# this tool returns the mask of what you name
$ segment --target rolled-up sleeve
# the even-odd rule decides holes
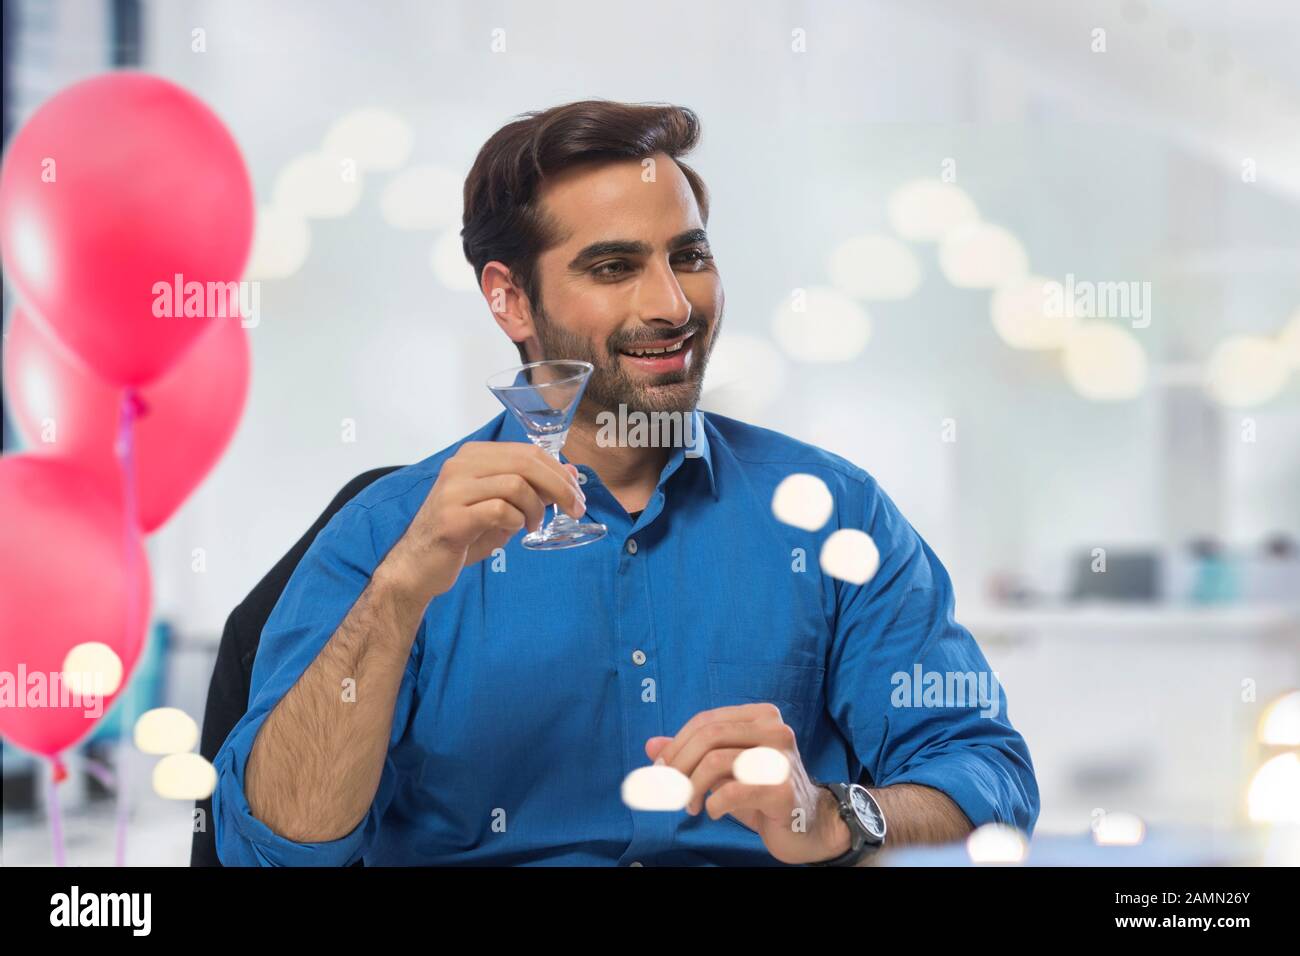
[[[905,783],[929,786],[950,796],[975,827],[990,822],[1007,822],[1031,834],[1039,813],[1039,793],[1027,744],[1008,719],[1006,694],[971,633],[955,621],[952,584],[940,560],[870,476],[864,485],[859,530],[867,531],[881,555],[876,575],[860,586],[837,580],[837,621],[828,678],[828,707],[876,788]]]
[[[408,658],[395,707],[389,751],[375,798],[365,817],[352,832],[334,841],[301,844],[280,836],[252,814],[245,793],[245,768],[257,735],[269,714],[320,653],[366,587],[378,561],[365,507],[350,502],[323,528],[299,562],[263,629],[251,677],[248,709],[214,757],[217,781],[212,800],[216,849],[222,864],[230,866],[343,866],[357,862],[372,843],[398,782],[391,749],[403,733],[411,712],[418,669],[416,652]]]

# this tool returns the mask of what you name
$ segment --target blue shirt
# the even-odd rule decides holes
[[[246,762],[261,723],[322,649],[426,498],[442,464],[461,443],[373,482],[331,519],[301,560],[265,626],[252,674],[249,707],[216,756],[218,783],[212,798],[217,851],[226,865],[460,864],[625,865],[779,865],[755,833],[733,818],[630,810],[621,802],[620,785],[630,771],[650,763],[643,750],[648,737],[673,735],[698,711],[745,702],[772,701],[795,732],[798,750],[813,780],[925,784],[949,795],[975,825],[1001,820],[1031,832],[1039,811],[1038,791],[1026,743],[1007,718],[1006,698],[970,632],[954,621],[951,582],[940,561],[869,474],[845,459],[778,433],[710,413],[695,413],[695,446],[673,451],[643,512],[633,521],[591,468],[581,465],[589,515],[610,528],[601,542],[558,552],[528,552],[515,536],[500,553],[464,570],[452,590],[432,600],[418,629],[395,706],[387,757],[374,803],[355,831],[335,841],[305,844],[283,839],[251,814],[243,789]],[[775,486],[793,472],[819,476],[834,494],[834,512],[821,530],[811,533],[777,521],[771,508]],[[818,558],[822,542],[838,528],[866,530],[880,551],[880,568],[866,584],[854,585],[822,573]],[[516,421],[504,412],[464,441],[527,440]]]

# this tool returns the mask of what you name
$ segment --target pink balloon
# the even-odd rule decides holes
[[[0,245],[5,269],[22,297],[80,360],[114,385],[142,385],[165,373],[217,320],[217,297],[209,309],[207,291],[240,278],[249,252],[254,220],[252,188],[239,148],[221,120],[201,101],[172,82],[147,74],[125,71],[100,76],[70,86],[43,104],[15,134],[0,174]],[[189,290],[200,290],[201,315],[184,315]],[[177,275],[184,295],[176,302]]]
[[[250,355],[247,332],[236,318],[221,320],[159,380],[138,390],[147,410],[133,423],[138,517],[141,529],[151,533],[167,521],[207,475],[227,446],[243,413],[249,385]],[[4,385],[12,415],[32,454],[52,454],[79,462],[115,500],[122,500],[121,470],[115,451],[124,389],[106,383],[85,369],[19,305],[13,310],[3,362]]]
[[[126,539],[123,512],[94,478],[73,463],[43,456],[10,455],[0,458],[0,507],[5,517],[0,524],[0,675],[11,682],[8,693],[20,696],[0,707],[0,734],[13,743],[37,754],[52,756],[80,741],[111,705],[133,671],[144,644],[151,596],[149,570],[140,534],[133,528]],[[66,655],[75,645],[98,641],[114,649],[124,668],[120,689],[102,698],[102,710],[83,698],[65,707],[49,690],[62,684],[61,672]],[[38,683],[47,691],[46,706],[33,706]],[[130,577],[135,576],[134,601],[128,601]]]

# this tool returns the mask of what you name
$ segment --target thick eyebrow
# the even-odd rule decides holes
[[[598,258],[611,255],[624,255],[638,257],[649,256],[653,251],[650,245],[642,241],[630,240],[604,240],[590,244],[582,249],[568,265],[568,269],[579,270]],[[704,229],[698,228],[685,231],[669,240],[668,246],[670,253],[688,246],[702,243],[707,244],[708,240]]]

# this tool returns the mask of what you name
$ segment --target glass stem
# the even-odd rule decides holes
[[[558,501],[553,504],[554,515],[551,523],[558,521],[561,513]],[[560,457],[559,448],[548,449],[557,462],[562,464]]]
[[[564,444],[567,433],[567,429],[563,433],[542,437],[532,438],[533,442],[550,454],[558,463],[563,464],[560,457],[560,451]],[[552,504],[553,514],[552,523],[560,518],[561,512],[558,501]]]

